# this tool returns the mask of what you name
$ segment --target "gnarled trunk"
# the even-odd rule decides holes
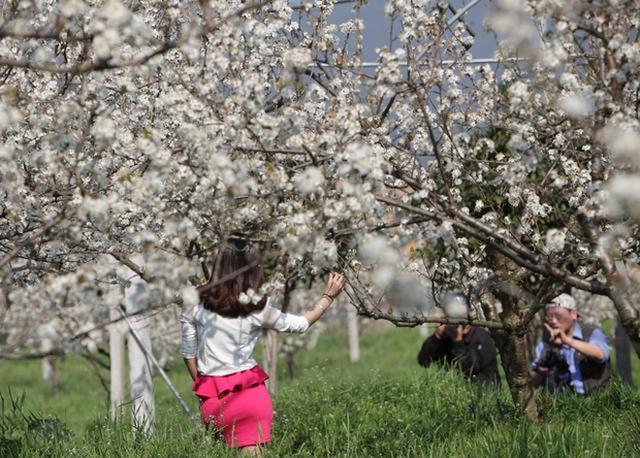
[[[502,364],[514,404],[533,421],[539,422],[534,396],[535,392],[530,383],[530,363],[528,349],[526,329],[520,329],[517,325],[519,318],[516,312],[515,304],[510,298],[500,297],[504,310],[500,315],[501,320],[505,325],[505,330],[492,330],[492,336],[500,354]]]
[[[616,371],[625,384],[633,386],[633,381],[631,365],[630,350],[631,345],[629,339],[620,319],[618,319],[615,331],[615,342],[616,364]]]
[[[539,421],[534,396],[535,393],[529,382],[530,374],[530,369],[525,335],[517,333],[513,331],[499,331],[491,334],[498,348],[500,355],[503,367],[514,404],[522,411],[533,421]]]
[[[517,285],[520,279],[527,274],[526,270],[520,268],[511,261],[498,253],[492,252],[495,266],[495,271],[498,282],[494,283],[492,290],[493,295],[501,302],[503,311],[498,315],[504,327],[502,330],[492,330],[492,336],[500,354],[502,364],[514,404],[532,420],[538,422],[539,418],[534,397],[535,392],[530,382],[530,368],[529,349],[527,341],[528,326],[522,326],[522,317],[518,309],[518,296],[523,293]]]
[[[628,287],[628,278],[619,271],[611,255],[601,250],[600,259],[610,288],[609,297],[612,301],[619,315],[620,321],[626,332],[637,354],[640,358],[640,318],[637,311],[633,306],[627,293]]]

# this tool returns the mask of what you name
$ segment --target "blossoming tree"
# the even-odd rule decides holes
[[[321,0],[293,6],[283,0],[250,2],[222,0],[139,2],[65,0],[26,2],[4,1],[0,27],[0,159],[0,266],[2,353],[6,356],[31,343],[37,324],[52,322],[55,345],[49,354],[92,345],[135,274],[147,284],[137,300],[145,309],[164,310],[153,331],[170,343],[168,329],[175,328],[175,301],[196,302],[196,286],[207,281],[211,253],[233,231],[240,230],[264,246],[265,262],[273,262],[280,252],[288,253],[284,267],[277,267],[261,295],[284,290],[283,268],[316,275],[339,264],[351,270],[350,294],[360,313],[410,326],[429,321],[465,320],[490,326],[498,340],[515,402],[526,406],[528,372],[524,336],[536,313],[552,294],[570,287],[611,298],[633,342],[640,343],[640,321],[633,299],[634,281],[619,270],[637,259],[638,181],[638,60],[638,5],[631,1],[499,1],[488,22],[500,41],[495,65],[475,65],[469,52],[474,36],[439,2],[389,0],[385,12],[401,21],[402,28],[378,54],[375,72],[362,69],[362,21],[357,18],[337,26],[329,22],[335,1]],[[437,290],[464,289],[472,300],[470,316],[434,316],[420,293],[427,282]],[[417,241],[414,259],[406,263],[392,250],[409,240]],[[365,234],[387,230],[388,238]]]
[[[441,38],[447,33],[436,9],[431,15],[416,5],[399,2],[389,4],[403,20],[408,73],[385,74],[388,94],[393,97],[392,136],[384,139],[389,147],[406,153],[396,155],[392,164],[402,192],[378,195],[378,201],[397,208],[420,227],[424,266],[438,286],[465,290],[476,304],[471,316],[493,328],[515,401],[524,406],[530,398],[524,336],[537,311],[555,294],[570,288],[610,297],[637,350],[640,343],[640,324],[637,305],[637,282],[623,272],[638,260],[636,171],[640,149],[638,114],[638,4],[633,2],[521,2],[500,0],[487,23],[499,37],[499,72],[489,66],[470,66],[469,39],[462,28],[454,29],[445,44]],[[403,316],[398,322],[413,325],[425,320],[425,316]],[[378,317],[385,315],[363,300],[361,310]],[[433,156],[425,167],[416,167],[415,156]]]
[[[292,265],[311,260],[305,264],[312,272],[336,262],[336,245],[326,237],[331,228],[374,219],[376,181],[360,179],[381,176],[380,162],[381,150],[358,143],[358,114],[365,106],[351,103],[362,90],[347,72],[338,77],[340,96],[322,81],[307,86],[306,69],[313,55],[308,47],[339,49],[340,42],[326,22],[330,6],[314,17],[315,33],[304,32],[294,19],[295,12],[283,1],[248,4],[223,2],[139,5],[131,10],[119,2],[73,2],[40,2],[28,7],[5,1],[2,29],[3,102],[2,111],[2,260],[3,321],[10,333],[6,349],[17,348],[28,340],[29,316],[59,320],[60,337],[82,331],[93,322],[108,318],[108,308],[122,301],[122,288],[131,280],[117,271],[119,262],[149,283],[140,301],[156,307],[181,297],[186,302],[196,300],[194,285],[207,278],[210,252],[233,230],[242,230],[258,240],[278,243]],[[133,255],[142,256],[142,263],[132,262]]]

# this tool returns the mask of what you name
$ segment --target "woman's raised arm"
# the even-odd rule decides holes
[[[328,283],[324,293],[319,301],[311,308],[304,312],[304,316],[308,321],[310,326],[314,324],[324,313],[329,308],[333,301],[343,290],[346,280],[344,275],[332,272],[329,275]]]

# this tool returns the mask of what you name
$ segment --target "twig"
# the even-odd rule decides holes
[[[74,208],[68,216],[66,206],[58,215],[35,231],[28,237],[14,247],[15,248],[5,255],[0,262],[0,269],[13,259],[22,249],[34,241],[39,237],[47,233],[51,229],[76,211]]]

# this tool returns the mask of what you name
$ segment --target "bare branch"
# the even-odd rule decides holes
[[[406,220],[402,219],[389,222],[385,223],[382,223],[364,228],[354,228],[344,229],[336,231],[329,235],[329,238],[337,239],[343,237],[355,234],[362,231],[371,232],[375,232],[394,227],[418,224],[429,221],[429,218],[421,218],[417,217]]]
[[[235,150],[248,152],[259,153],[273,154],[294,155],[300,155],[305,156],[309,153],[303,150],[292,150],[272,148],[249,147],[241,146],[234,146],[233,149]]]
[[[60,356],[66,353],[63,349],[55,349],[44,352],[24,353],[0,353],[0,360],[18,361],[19,360],[41,359],[50,356]]]
[[[381,319],[392,322],[399,327],[415,327],[423,324],[430,323],[445,324],[450,325],[465,324],[494,329],[506,329],[508,327],[499,322],[471,319],[451,319],[439,316],[418,316],[402,315],[398,316],[387,313],[377,309],[373,310],[362,310],[358,309],[358,314],[362,316],[377,320]]]
[[[127,267],[135,273],[142,279],[147,282],[151,282],[153,279],[153,277],[144,271],[144,269],[129,259],[123,254],[115,252],[108,253],[121,263]]]
[[[69,43],[84,42],[89,42],[93,40],[94,36],[93,34],[79,35],[81,36],[67,34],[63,35],[59,33],[41,30],[37,30],[30,32],[19,31],[2,28],[0,31],[0,39],[8,38],[23,39],[27,40],[31,39],[52,40]]]

